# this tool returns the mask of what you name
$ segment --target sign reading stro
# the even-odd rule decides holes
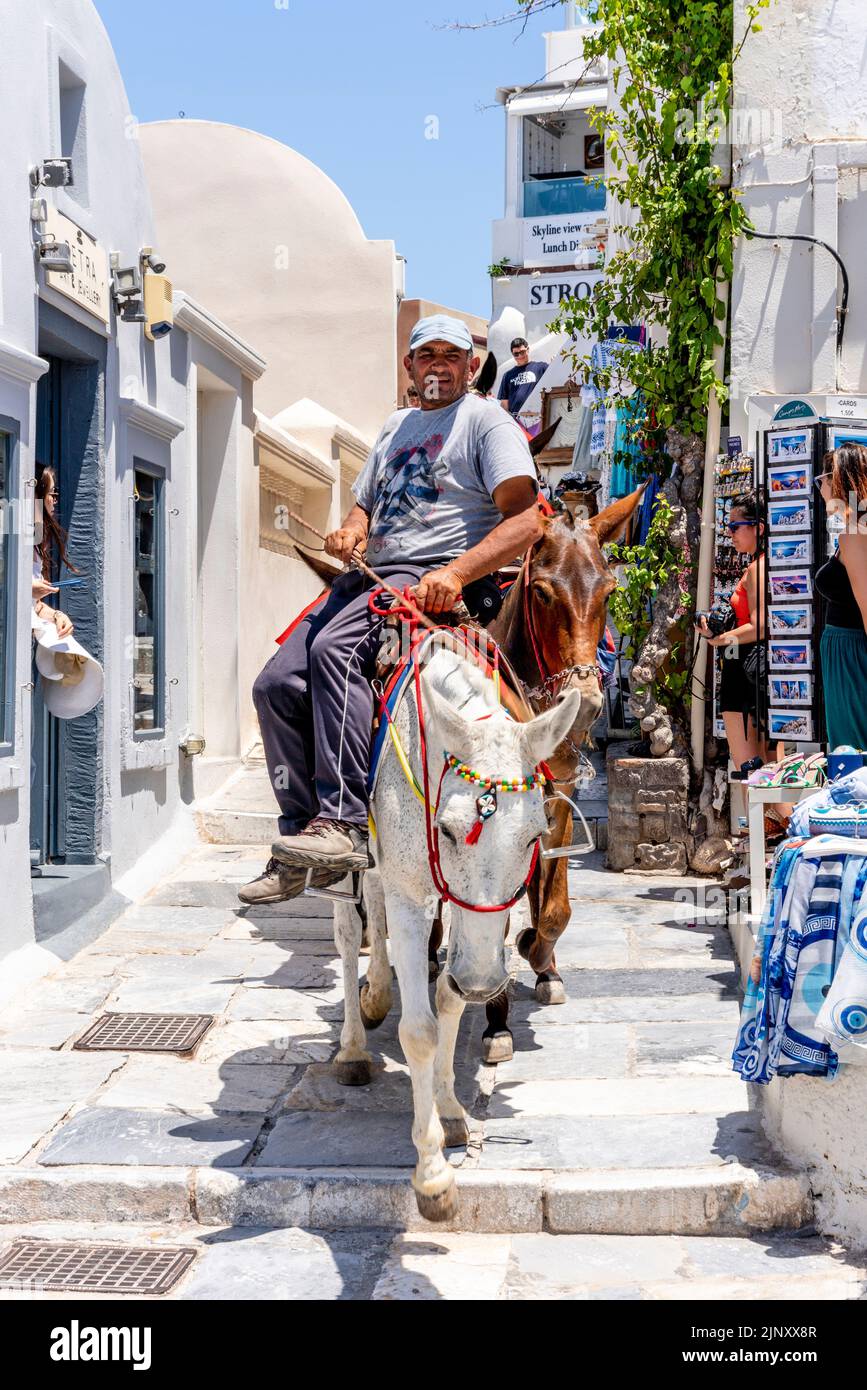
[[[603,277],[603,271],[593,270],[542,276],[527,279],[528,290],[527,303],[528,312],[539,310],[556,310],[559,304],[566,298],[586,299],[591,296],[593,288]]]
[[[525,266],[562,265],[573,263],[580,254],[587,251],[591,232],[601,220],[598,210],[589,212],[535,219],[531,218],[524,219],[523,243],[523,262]]]

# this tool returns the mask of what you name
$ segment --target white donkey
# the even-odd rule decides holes
[[[442,1153],[443,1146],[464,1143],[468,1136],[466,1114],[454,1091],[454,1051],[460,1019],[467,1002],[483,1004],[504,989],[508,978],[505,949],[508,908],[528,877],[537,843],[547,828],[542,789],[533,778],[539,763],[552,755],[576,719],[580,693],[571,690],[560,703],[528,723],[513,722],[497,701],[492,681],[451,647],[439,646],[425,664],[421,677],[430,800],[439,806],[429,814],[438,831],[439,866],[452,898],[447,964],[436,985],[436,1017],[429,1004],[428,943],[432,918],[431,905],[440,895],[432,880],[423,805],[392,746],[386,749],[373,796],[376,868],[363,875],[372,954],[366,985],[358,997],[358,962],[362,929],[360,916],[348,902],[335,905],[335,936],[344,967],[345,1019],[334,1071],[344,1085],[367,1084],[371,1078],[371,1058],[365,1047],[365,1029],[382,1021],[391,1003],[391,976],[385,942],[386,920],[402,1003],[399,1038],[410,1069],[414,1109],[412,1138],[419,1157],[412,1181],[421,1215],[432,1221],[451,1220],[457,1209],[456,1176]],[[423,787],[421,740],[415,697],[410,686],[394,717],[395,733],[418,786]],[[532,782],[528,791],[499,791],[492,814],[489,799],[480,828],[480,797],[486,788],[445,765],[449,753],[467,768],[497,781]]]

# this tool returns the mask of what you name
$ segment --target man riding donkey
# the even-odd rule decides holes
[[[451,611],[462,597],[471,613],[488,617],[492,573],[527,551],[541,536],[536,472],[524,431],[495,403],[468,391],[479,365],[467,325],[447,315],[433,315],[415,324],[404,365],[419,393],[420,408],[396,411],[388,418],[353,489],[357,501],[340,527],[324,540],[327,553],[346,564],[359,552],[394,589],[409,586],[418,607],[434,617]],[[310,870],[312,885],[323,888],[368,865],[368,778],[374,698],[371,686],[384,618],[368,607],[374,583],[356,568],[337,575],[328,594],[299,620],[257,678],[253,690],[270,778],[280,808],[279,835],[264,873],[238,892],[245,905],[291,899],[303,892]]]

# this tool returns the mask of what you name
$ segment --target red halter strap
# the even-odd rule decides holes
[[[445,755],[437,789],[436,799],[432,813],[425,723],[418,652],[419,644],[427,630],[422,628],[418,618],[418,610],[406,588],[404,592],[404,604],[395,603],[387,609],[378,606],[375,599],[383,590],[372,591],[369,600],[370,611],[379,615],[395,615],[408,625],[410,633],[410,658],[412,662],[419,726],[426,839],[430,873],[435,890],[443,901],[448,901],[465,910],[476,912],[502,912],[514,906],[526,892],[535,871],[539,855],[539,840],[535,842],[531,863],[525,879],[507,902],[491,905],[481,905],[469,903],[452,893],[442,869],[436,820],[439,808],[443,782],[450,765]],[[495,671],[499,668],[499,647],[488,639],[492,648],[491,669]]]

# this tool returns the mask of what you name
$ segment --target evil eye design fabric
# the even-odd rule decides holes
[[[867,904],[859,909],[852,924],[850,934],[822,1008],[816,1022],[830,1037],[862,1047],[867,1046]]]
[[[832,1043],[839,1038],[867,1045],[867,856],[850,852],[839,837],[823,836],[809,842],[782,845],[775,858],[766,908],[760,930],[759,947],[762,963],[760,984],[747,986],[738,1035],[733,1052],[733,1067],[745,1081],[766,1085],[775,1075],[806,1074],[834,1077],[839,1059]]]

